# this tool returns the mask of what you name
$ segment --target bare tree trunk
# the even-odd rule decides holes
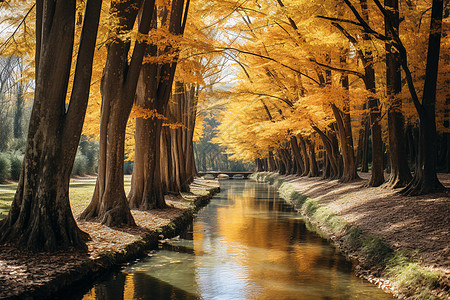
[[[302,175],[304,171],[305,167],[304,161],[302,156],[300,150],[297,139],[294,135],[290,139],[290,144],[292,149],[295,162],[297,164],[296,173],[298,175]]]
[[[370,126],[367,117],[365,117],[364,120],[364,127],[362,147],[362,151],[361,168],[361,172],[368,172],[369,154],[368,156],[369,150],[369,136]]]
[[[275,172],[277,169],[276,163],[274,157],[273,152],[271,151],[269,151],[269,155],[268,159],[269,169],[270,172]]]
[[[349,115],[346,119],[348,121],[344,123],[343,116],[347,116],[341,110],[334,105],[332,105],[333,112],[336,119],[336,123],[338,130],[338,136],[340,141],[340,145],[343,159],[343,171],[342,175],[340,179],[341,182],[349,182],[359,178],[356,171],[356,166],[354,156],[353,144],[351,140],[351,136],[347,135],[348,130],[344,127],[348,126],[349,120]]]
[[[300,135],[298,135],[299,145],[299,147],[303,157],[304,157],[304,162],[305,166],[303,174],[300,175],[305,176],[306,176],[309,174],[310,170],[310,162],[309,153],[308,153],[306,144],[304,138]]]
[[[166,206],[161,182],[160,163],[160,140],[162,125],[162,120],[155,118],[139,118],[136,120],[135,147],[135,159],[130,192],[128,196],[129,204],[131,208],[146,210],[154,208],[163,208]],[[138,87],[138,95],[137,99],[146,99],[141,97]]]
[[[336,155],[333,150],[333,146],[332,143],[327,135],[321,130],[316,126],[312,126],[313,129],[318,133],[320,138],[321,138],[323,144],[327,155],[326,160],[328,161],[329,173],[330,174],[324,174],[324,178],[336,178],[339,174],[338,169],[338,165],[336,159]]]

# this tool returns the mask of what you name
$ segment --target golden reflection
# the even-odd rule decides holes
[[[82,300],[96,300],[96,295],[95,290],[93,287],[88,293],[83,296]]]
[[[133,280],[134,274],[128,274],[125,279],[124,291],[124,295],[123,299],[126,300],[134,300],[135,288]]]

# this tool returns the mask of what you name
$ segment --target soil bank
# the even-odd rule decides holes
[[[88,253],[70,252],[46,253],[31,253],[12,247],[0,246],[0,299],[48,299],[57,296],[58,292],[80,283],[93,280],[106,272],[145,255],[148,251],[158,247],[158,240],[175,236],[186,228],[193,219],[196,212],[208,203],[212,196],[220,190],[218,181],[197,179],[191,184],[191,193],[186,193],[176,197],[172,196],[165,198],[169,208],[162,210],[140,211],[131,211],[138,227],[116,228],[110,228],[95,222],[78,222],[79,227],[90,234],[92,240],[87,243],[88,247]]]

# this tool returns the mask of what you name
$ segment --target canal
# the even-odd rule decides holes
[[[391,295],[386,294],[372,285],[352,275],[352,265],[325,240],[307,230],[302,218],[280,199],[276,190],[267,184],[244,180],[222,180],[221,185],[221,192],[212,199],[210,204],[201,211],[187,232],[180,237],[164,242],[161,250],[150,253],[148,257],[107,276],[93,286],[84,294],[76,298],[85,300],[92,299],[324,299],[392,299]]]

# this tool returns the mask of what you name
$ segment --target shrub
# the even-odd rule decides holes
[[[20,176],[22,165],[23,160],[24,156],[23,155],[11,154],[9,160],[10,158],[10,163],[11,169],[10,176],[12,180],[17,181],[18,181]]]
[[[133,161],[124,161],[124,175],[131,175],[133,171],[133,167],[134,163]]]
[[[3,183],[5,180],[10,178],[10,171],[11,167],[9,157],[4,153],[0,153],[0,183]]]
[[[362,232],[358,227],[354,226],[352,226],[348,232],[347,237],[347,242],[349,246],[353,249],[358,249],[362,246],[362,242],[361,238]]]
[[[87,157],[85,155],[78,153],[77,152],[74,163],[72,171],[72,175],[84,175],[87,173],[88,161]]]
[[[319,207],[318,202],[317,200],[308,198],[305,202],[302,207],[302,209],[306,215],[310,217],[316,212]]]

